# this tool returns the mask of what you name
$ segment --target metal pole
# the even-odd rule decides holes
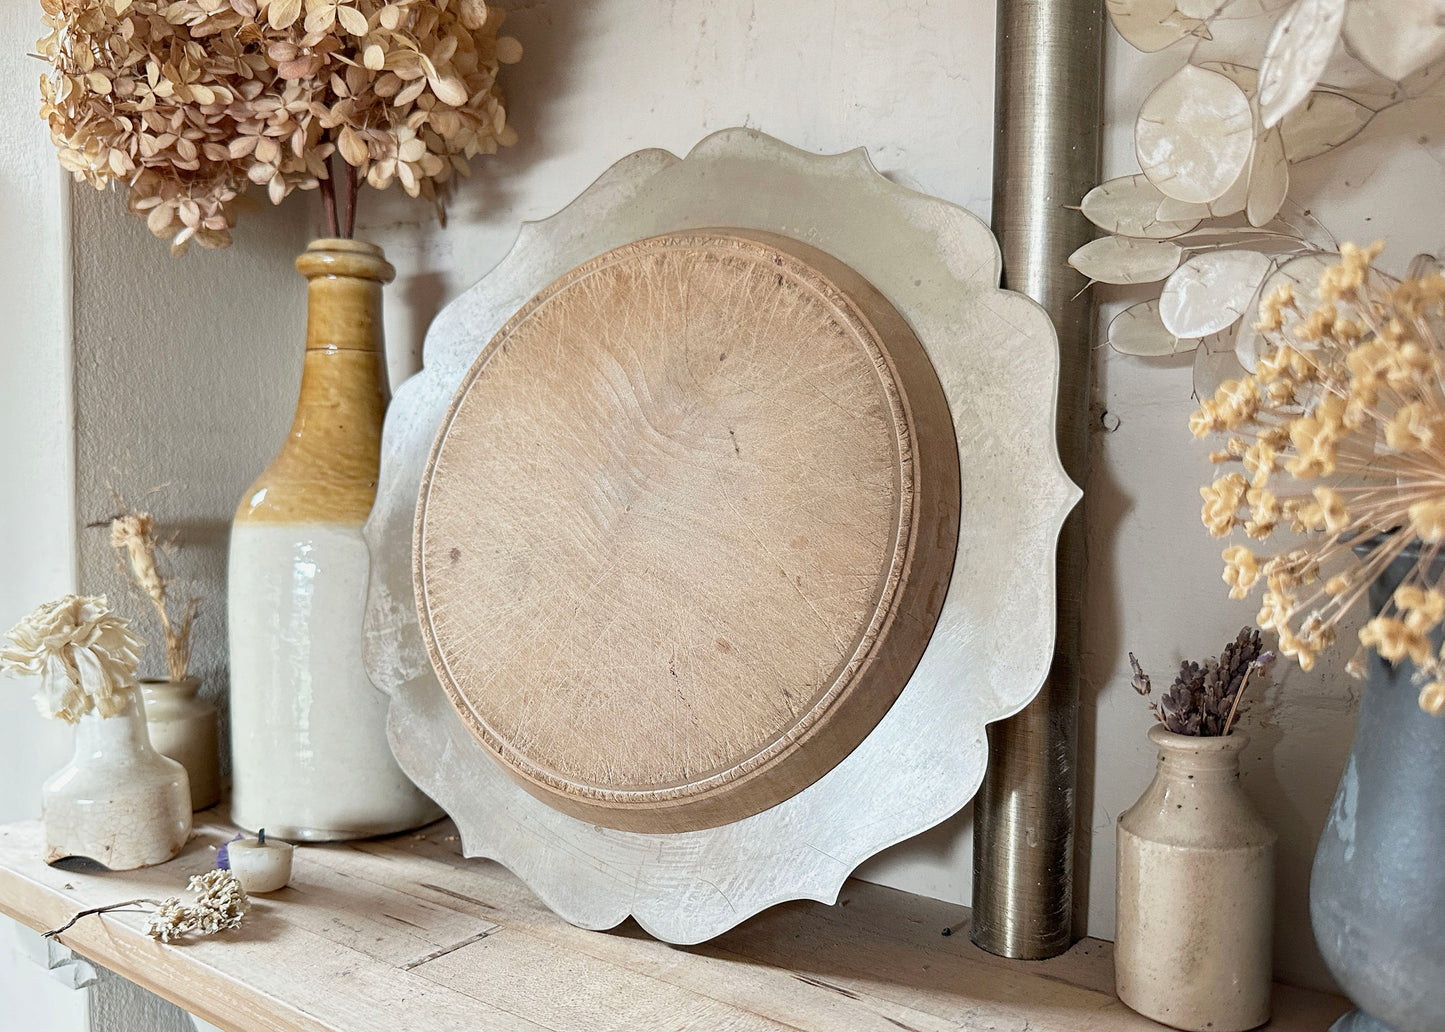
[[[1076,483],[1086,483],[1091,349],[1094,309],[1083,279],[1065,264],[1070,253],[1093,236],[1088,222],[1070,209],[1098,181],[1103,17],[1099,0],[998,0],[993,228],[1002,248],[1004,285],[1042,303],[1058,331],[1061,355],[1057,437],[1063,464]],[[1054,662],[1040,696],[1019,715],[989,727],[990,764],[975,804],[972,941],[987,951],[1007,957],[1038,960],[1065,952],[1074,940],[1072,927],[1078,690],[1084,555],[1082,506],[1062,528],[1057,568],[1058,620]]]

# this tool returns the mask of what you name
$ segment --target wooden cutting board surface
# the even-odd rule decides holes
[[[564,812],[605,826],[644,832],[686,831],[731,822],[776,804],[820,778],[867,736],[902,690],[928,641],[949,582],[959,526],[958,452],[947,402],[922,346],[888,301],[841,262],[796,241],[750,231],[714,230],[656,237],[619,248],[575,268],[526,304],[489,343],[466,376],[437,437],[418,501],[414,562],[420,622],[438,678],[469,729],[525,788]]]

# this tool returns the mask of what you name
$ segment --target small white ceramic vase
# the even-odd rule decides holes
[[[143,701],[137,692],[124,712],[105,719],[94,712],[82,716],[75,728],[75,751],[70,762],[45,782],[43,789],[43,822],[47,864],[69,857],[86,857],[112,870],[126,870],[162,863],[176,856],[188,839],[192,826],[189,782],[183,765],[156,752],[148,738]]]
[[[1224,738],[1175,735],[1156,723],[1149,731],[1150,741],[1159,749],[1155,778],[1137,803],[1118,818],[1117,873],[1116,991],[1125,1004],[1149,1018],[1188,1032],[1240,1032],[1263,1025],[1270,1017],[1275,836],[1239,786],[1239,757],[1248,740],[1239,730]]]
[[[221,797],[217,729],[217,710],[212,704],[198,697],[199,680],[192,676],[179,681],[146,679],[139,682],[143,695],[150,742],[159,753],[182,764],[189,778],[192,810],[201,810],[218,803]]]

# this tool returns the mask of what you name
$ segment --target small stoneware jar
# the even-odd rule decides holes
[[[1249,739],[1237,730],[1225,737],[1178,736],[1155,724],[1148,736],[1159,752],[1155,777],[1139,801],[1119,817],[1117,833],[1117,878],[1116,989],[1122,1002],[1149,1018],[1188,1032],[1241,1032],[1264,1024],[1270,1017],[1275,836],[1239,786],[1239,758]]]
[[[158,752],[182,764],[189,778],[192,810],[204,809],[220,802],[221,788],[219,767],[217,710],[212,704],[198,697],[199,680],[193,676],[178,681],[145,678],[139,682],[144,698],[149,736],[152,744]]]
[[[75,749],[71,761],[48,779],[42,789],[43,823],[47,864],[71,857],[85,857],[114,870],[126,870],[162,863],[174,857],[186,843],[192,827],[188,778],[182,765],[157,753],[149,741],[142,698],[136,693],[124,711],[106,718],[93,711],[81,716],[75,727]]]

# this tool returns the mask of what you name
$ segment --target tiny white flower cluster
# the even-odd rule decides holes
[[[151,937],[166,943],[190,933],[205,935],[239,927],[249,907],[249,901],[244,889],[230,871],[217,869],[189,879],[188,890],[199,893],[194,903],[186,904],[177,897],[169,897],[160,904],[157,913],[148,920],[146,931]]]

